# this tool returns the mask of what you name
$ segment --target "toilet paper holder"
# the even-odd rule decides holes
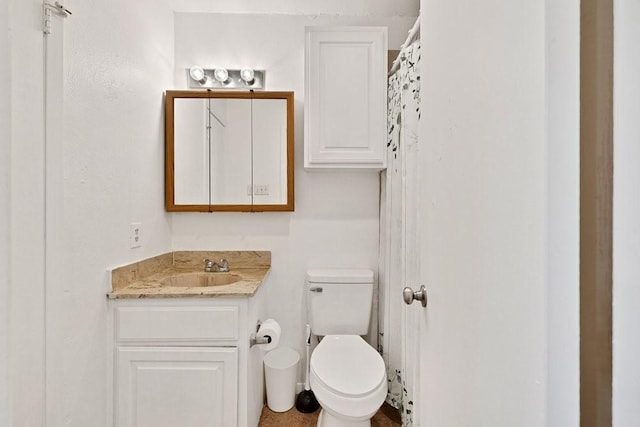
[[[261,325],[261,321],[258,321],[256,327],[256,331],[250,337],[250,348],[257,344],[268,344],[272,342],[272,340],[271,336],[267,335],[263,336],[258,336],[256,335],[259,330]]]

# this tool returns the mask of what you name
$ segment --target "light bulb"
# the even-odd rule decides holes
[[[251,69],[242,69],[240,75],[242,80],[246,82],[248,84],[252,84],[254,81],[255,72]]]
[[[215,79],[221,83],[225,83],[228,81],[229,75],[227,70],[222,68],[218,69],[215,69],[214,74]]]
[[[191,78],[201,84],[204,84],[207,80],[207,78],[202,67],[198,66],[192,66],[189,71]]]

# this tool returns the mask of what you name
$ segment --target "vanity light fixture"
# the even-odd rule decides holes
[[[223,68],[219,68],[214,70],[214,78],[219,82],[223,84],[227,84],[229,81],[229,74],[227,70]]]
[[[208,89],[243,89],[256,90],[265,89],[265,78],[266,72],[263,70],[258,70],[250,68],[235,69],[219,68],[205,68],[195,65],[187,70],[187,79],[189,88]]]
[[[206,83],[208,79],[202,67],[195,65],[189,69],[189,73],[190,77],[201,85],[207,84]]]
[[[241,70],[240,75],[241,78],[246,84],[250,85],[254,83],[255,79],[255,74],[253,70],[253,69],[246,68]]]

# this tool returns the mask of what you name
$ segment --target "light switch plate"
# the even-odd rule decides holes
[[[268,185],[264,184],[266,185],[255,185],[255,195],[269,195],[269,190]]]

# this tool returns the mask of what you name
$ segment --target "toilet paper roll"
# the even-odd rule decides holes
[[[277,321],[270,319],[266,319],[260,326],[257,333],[257,337],[271,337],[271,342],[267,344],[260,344],[260,348],[265,351],[269,351],[277,347],[280,339],[281,332],[281,328]]]

